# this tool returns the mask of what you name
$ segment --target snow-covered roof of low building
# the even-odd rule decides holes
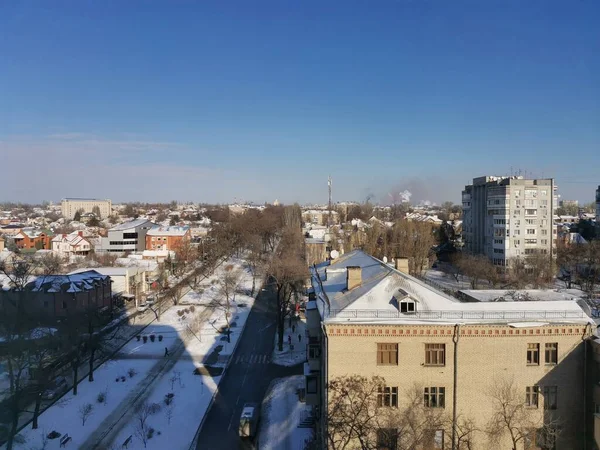
[[[522,302],[535,301],[551,302],[558,301],[575,301],[581,299],[586,295],[583,291],[576,289],[528,289],[516,290],[494,289],[492,290],[461,290],[460,292],[469,297],[469,299],[479,302],[505,302],[524,301]]]
[[[140,219],[136,219],[113,226],[115,227],[110,228],[110,231],[122,231],[131,229],[143,226],[152,223],[150,220],[143,218],[138,218]]]
[[[148,236],[184,236],[191,228],[187,226],[169,226],[165,227],[161,226],[157,226],[150,229],[147,233]]]
[[[25,290],[49,292],[69,292],[74,293],[94,289],[96,281],[103,281],[110,277],[101,274],[94,270],[86,270],[86,271],[74,274],[62,275],[56,275],[38,276],[25,286]]]
[[[138,267],[95,267],[92,269],[86,268],[74,270],[68,274],[73,275],[83,273],[92,270],[100,274],[108,276],[130,276],[134,275],[138,273],[139,269]]]
[[[353,250],[328,264],[324,263],[312,268],[312,282],[317,298],[317,305],[322,318],[327,322],[388,323],[443,323],[447,324],[466,323],[509,323],[527,321],[564,322],[591,323],[592,321],[583,309],[575,301],[503,302],[492,302],[482,303],[476,302],[464,303],[439,291],[411,276],[401,272],[360,250]],[[359,267],[361,274],[361,282],[353,289],[347,290],[347,279],[348,267]],[[398,304],[396,293],[400,291],[408,295],[401,301],[414,303],[416,309],[402,311]]]

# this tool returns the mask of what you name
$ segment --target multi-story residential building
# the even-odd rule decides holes
[[[311,267],[312,284],[306,309],[308,337],[308,361],[304,367],[306,402],[313,406],[318,426],[317,435],[326,440],[329,414],[333,414],[329,384],[341,376],[358,375],[370,379],[374,374],[384,378],[385,384],[376,395],[380,407],[374,413],[376,418],[393,418],[383,428],[364,438],[378,441],[381,434],[400,438],[394,420],[402,420],[403,412],[415,408],[441,413],[446,419],[430,432],[431,441],[423,449],[451,449],[457,438],[452,432],[463,419],[472,421],[471,449],[513,448],[506,428],[492,438],[485,432],[501,409],[500,400],[507,399],[519,411],[518,426],[525,435],[517,444],[518,450],[540,448],[567,450],[583,448],[583,438],[588,432],[584,418],[586,343],[596,326],[577,301],[550,301],[463,303],[408,275],[408,259],[397,258],[395,268],[358,250],[354,250],[334,260]],[[395,448],[389,441],[380,445],[368,448]],[[425,425],[415,422],[410,425],[418,428]],[[538,440],[543,437],[549,439],[544,444]]]
[[[329,219],[329,210],[310,209],[312,210],[308,210],[302,211],[302,221],[308,224],[321,225],[328,225]],[[331,211],[331,224],[338,224],[340,223],[338,211]]]
[[[67,257],[74,255],[85,256],[93,249],[90,241],[85,238],[82,231],[75,231],[69,234],[58,234],[51,240],[52,251],[63,257]]]
[[[465,250],[475,254],[485,254],[496,266],[508,266],[512,258],[523,258],[534,253],[554,254],[556,246],[556,228],[553,222],[554,213],[556,206],[555,185],[553,179],[525,179],[521,176],[505,177],[486,176],[473,179],[473,185],[468,185],[462,193],[463,211],[463,238]]]
[[[9,317],[14,311],[14,305],[23,302],[25,311],[33,316],[38,316],[41,321],[52,321],[71,314],[85,311],[89,309],[100,310],[112,307],[111,282],[110,277],[101,274],[93,270],[89,270],[73,275],[56,275],[40,276],[28,283],[22,291],[16,291],[6,286],[0,290],[0,313]]]
[[[191,232],[189,227],[185,226],[170,226],[166,227],[160,226],[156,226],[147,231],[146,237],[146,250],[177,250],[182,243],[191,239]]]
[[[146,238],[146,233],[155,225],[147,219],[136,219],[115,226],[108,230],[107,237],[102,236],[100,246],[96,251],[103,252],[123,253],[128,252],[141,252],[145,250]]]
[[[19,233],[15,234],[13,237],[16,247],[22,249],[51,250],[51,243],[54,234],[48,230],[43,230],[31,228],[22,228]]]
[[[112,205],[111,200],[107,199],[70,198],[61,199],[61,212],[63,217],[67,219],[73,219],[77,211],[82,211],[85,213],[93,213],[96,206],[100,213],[99,219],[103,219],[111,215]]]

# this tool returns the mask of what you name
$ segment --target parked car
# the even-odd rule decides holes
[[[151,305],[155,303],[155,297],[153,296],[149,296],[148,298],[147,296],[146,303],[147,305]]]
[[[47,400],[52,400],[60,395],[65,392],[68,388],[68,384],[66,378],[62,377],[57,377],[53,382],[51,386],[42,393],[42,399]]]
[[[148,308],[148,304],[144,303],[138,305],[137,310],[140,312],[145,312]]]
[[[259,407],[256,403],[246,403],[243,408],[239,424],[239,434],[240,438],[254,438],[256,435],[260,412]]]

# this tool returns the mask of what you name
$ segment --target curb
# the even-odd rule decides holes
[[[193,450],[197,447],[198,443],[199,436],[207,416],[215,400],[216,395],[218,391],[218,387],[222,378],[226,375],[227,371],[233,356],[241,339],[241,336],[243,333],[248,320],[246,320],[240,332],[240,336],[236,342],[235,342],[233,351],[228,359],[218,384],[209,402],[196,432],[190,445],[189,450]],[[258,289],[258,293],[262,292],[262,288],[264,284],[264,279]],[[255,307],[257,294],[251,310]]]

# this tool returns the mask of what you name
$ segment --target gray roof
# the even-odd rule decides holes
[[[141,218],[142,219],[137,219],[133,220],[120,224],[117,225],[111,228],[110,231],[122,231],[140,227],[146,225],[147,223],[149,227],[154,225],[150,220]]]

